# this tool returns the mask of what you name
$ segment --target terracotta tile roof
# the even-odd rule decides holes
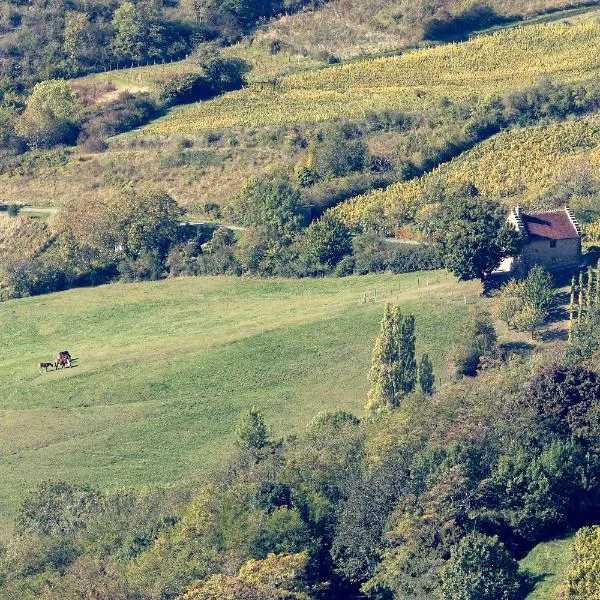
[[[521,218],[526,231],[531,238],[535,238],[552,239],[556,240],[578,238],[579,234],[576,228],[565,210],[532,213],[521,212]]]

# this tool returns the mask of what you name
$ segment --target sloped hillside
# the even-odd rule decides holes
[[[568,9],[582,4],[572,0],[537,0],[526,2],[519,0],[494,0],[484,3],[471,2],[467,3],[456,0],[439,0],[432,2],[401,0],[390,2],[383,0],[332,0],[317,10],[309,10],[274,21],[256,35],[257,41],[265,43],[279,43],[298,52],[336,56],[343,59],[366,53],[376,53],[417,43],[426,36],[433,22],[446,27],[447,33],[463,33],[461,29],[481,28],[490,23],[506,20],[525,18],[552,10]]]
[[[473,95],[484,97],[532,85],[545,75],[562,82],[586,81],[594,77],[600,65],[600,24],[584,24],[576,26],[548,25],[512,29],[476,38],[468,42],[441,46],[407,53],[400,56],[355,62],[316,71],[296,74],[283,78],[276,87],[251,86],[241,91],[230,93],[211,101],[173,110],[168,116],[148,126],[145,132],[162,134],[191,132],[223,128],[254,127],[321,121],[342,117],[359,118],[372,111],[422,109],[446,97],[457,100],[468,98]]]
[[[452,161],[417,179],[393,185],[384,190],[380,190],[355,198],[336,208],[336,212],[350,225],[356,226],[368,224],[375,215],[391,220],[399,220],[413,216],[419,207],[423,193],[427,186],[441,178],[450,183],[472,183],[484,194],[502,198],[509,206],[518,203],[528,206],[538,207],[559,184],[595,171],[600,165],[600,119],[595,117],[571,121],[508,130],[478,145],[472,150]]]

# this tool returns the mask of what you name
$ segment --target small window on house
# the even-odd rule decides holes
[[[555,240],[550,240],[550,246],[551,248],[555,248],[557,245],[557,241]]]

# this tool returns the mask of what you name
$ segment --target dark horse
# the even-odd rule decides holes
[[[72,360],[71,356],[69,352],[65,350],[66,351],[60,351],[54,364],[55,370],[60,366],[61,368],[66,366],[71,368],[72,364]]]

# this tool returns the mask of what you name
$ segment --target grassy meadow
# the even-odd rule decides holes
[[[368,386],[366,375],[385,300],[393,299],[417,316],[418,353],[429,352],[439,375],[449,345],[460,337],[460,324],[467,311],[466,303],[478,302],[478,284],[459,284],[442,272],[399,276],[387,275],[315,280],[262,280],[224,277],[179,279],[138,284],[118,284],[0,303],[0,370],[4,384],[0,404],[0,523],[8,524],[24,492],[46,478],[79,481],[109,489],[124,486],[164,485],[202,478],[229,450],[237,414],[253,405],[261,407],[276,436],[302,428],[320,410],[345,409],[361,414]],[[78,359],[75,368],[38,374],[37,362],[53,359],[57,351],[66,348]]]
[[[520,562],[521,571],[527,574],[532,580],[533,588],[526,600],[556,600],[559,596],[559,587],[565,583],[571,566],[574,536],[572,536],[539,544],[530,551]]]

